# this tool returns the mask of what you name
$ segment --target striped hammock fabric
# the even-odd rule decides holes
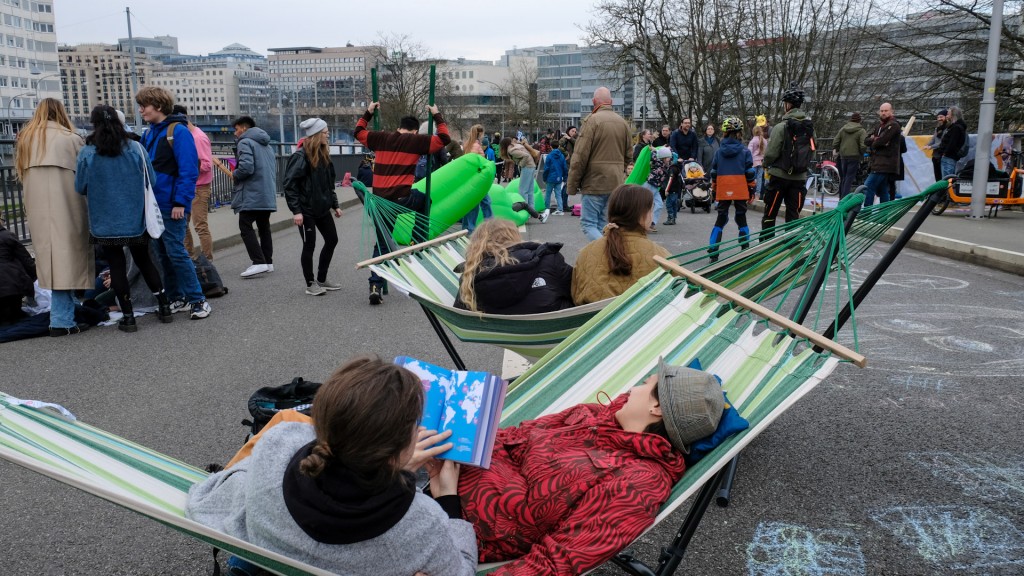
[[[653,370],[660,355],[677,364],[699,359],[705,369],[720,376],[733,403],[752,427],[728,440],[687,472],[662,509],[659,520],[671,513],[785,410],[827,376],[841,360],[830,351],[815,352],[802,337],[770,330],[759,316],[693,288],[688,281],[673,275],[670,263],[662,261],[663,268],[647,276],[614,301],[515,381],[506,401],[501,424],[509,425],[563,409],[578,402],[595,402],[601,392],[614,396],[641,382]],[[203,471],[80,422],[71,421],[34,408],[20,406],[8,396],[0,395],[0,457],[11,461],[145,515],[207,543],[244,558],[280,574],[320,574],[324,572],[219,533],[183,517],[188,488],[206,476]],[[863,358],[839,345],[831,347],[861,364]],[[756,314],[773,314],[759,307]]]
[[[514,352],[534,362],[541,358],[610,303],[610,299],[560,311],[526,315],[479,314],[452,307],[459,289],[459,276],[454,270],[463,260],[469,241],[465,231],[447,235],[357,264],[357,268],[368,267],[398,290],[414,299],[435,315],[463,342],[491,344]],[[752,241],[750,247],[742,250],[738,239],[719,244],[720,262],[708,264],[706,247],[672,257],[696,268],[702,275],[757,302],[765,301],[804,285],[843,221],[847,211],[863,202],[863,195],[853,193],[835,210],[800,219],[772,229],[773,238],[762,242]],[[861,210],[849,231],[844,236],[846,245],[843,264],[849,264],[869,249],[878,238],[930,192]]]

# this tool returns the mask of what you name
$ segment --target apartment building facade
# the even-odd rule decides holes
[[[8,137],[16,132],[32,115],[40,100],[47,97],[62,98],[61,73],[59,69],[56,36],[54,29],[54,9],[52,1],[4,0],[0,3],[0,105],[3,111],[3,134]]]

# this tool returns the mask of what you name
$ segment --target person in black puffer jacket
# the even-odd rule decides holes
[[[284,187],[287,204],[293,215],[293,221],[299,228],[304,242],[300,259],[306,285],[305,294],[316,296],[342,288],[340,284],[327,280],[327,274],[338,239],[337,229],[331,217],[340,218],[341,212],[335,188],[336,175],[329,154],[327,123],[320,118],[311,118],[299,124],[305,135],[303,147],[295,151],[289,159],[285,170]],[[319,257],[317,273],[315,278],[313,272],[313,257],[318,230],[325,241]]]
[[[0,220],[0,324],[14,322],[24,316],[21,310],[22,298],[26,296],[32,296],[34,292],[33,282],[36,278],[35,263],[28,251],[15,236],[4,227],[2,220]]]
[[[496,218],[485,221],[476,228],[467,251],[455,307],[481,313],[517,315],[554,311],[572,307],[571,282],[573,269],[565,261],[560,252],[562,243],[547,243],[523,242],[518,230],[512,222]]]

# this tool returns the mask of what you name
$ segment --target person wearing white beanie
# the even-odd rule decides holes
[[[300,260],[306,285],[305,294],[316,296],[340,289],[341,285],[327,280],[327,273],[338,239],[336,226],[331,217],[340,218],[341,212],[335,188],[336,174],[329,155],[328,124],[320,118],[310,118],[299,124],[305,136],[302,147],[296,150],[289,159],[285,170],[284,187],[287,204],[293,215],[293,221],[299,228],[303,243]],[[319,257],[317,274],[314,278],[312,263],[317,231],[322,235],[324,244]]]

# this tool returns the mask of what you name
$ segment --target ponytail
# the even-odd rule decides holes
[[[331,456],[331,451],[328,445],[323,442],[317,442],[313,448],[310,455],[304,458],[300,463],[300,472],[307,476],[315,478],[321,474],[326,466],[328,460]]]

